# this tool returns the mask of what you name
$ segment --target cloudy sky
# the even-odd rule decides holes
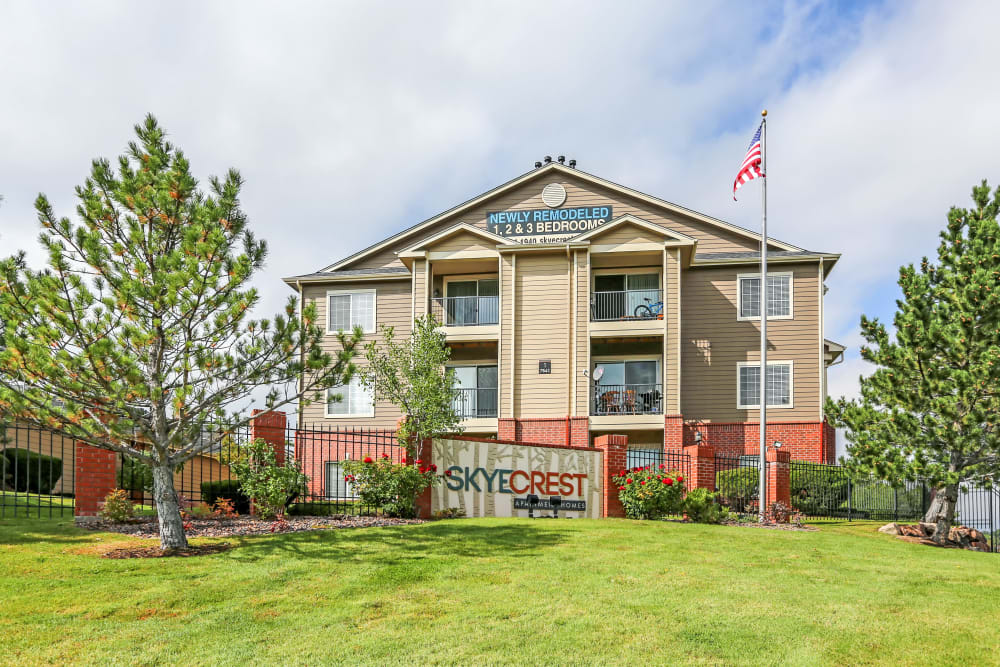
[[[237,166],[248,180],[243,200],[254,229],[271,244],[270,264],[257,282],[264,296],[261,313],[274,312],[289,294],[279,277],[312,271],[526,171],[545,154],[573,156],[584,170],[749,228],[760,225],[756,184],[735,204],[730,193],[733,176],[764,107],[769,110],[769,225],[772,235],[809,249],[844,253],[828,282],[826,336],[851,346],[848,361],[831,372],[831,393],[853,395],[864,364],[857,358],[859,313],[892,317],[897,267],[933,251],[949,205],[966,203],[972,184],[985,177],[1000,182],[1000,89],[994,84],[1000,44],[986,27],[1000,25],[1000,3],[881,2],[505,2],[210,3],[4,2],[0,3],[0,192],[0,256],[24,247],[38,260],[32,199],[42,190],[63,214],[72,214],[72,188],[83,179],[94,156],[117,156],[130,138],[133,124],[152,111],[186,152],[200,178]]]

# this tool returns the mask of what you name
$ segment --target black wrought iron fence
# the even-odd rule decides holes
[[[622,414],[631,415],[662,414],[663,395],[661,383],[645,383],[643,384],[624,384],[616,385],[602,384],[594,386],[593,391],[592,415],[598,416]]]
[[[458,415],[462,418],[496,418],[498,414],[498,389],[494,387],[482,387],[478,388],[456,388],[453,404]]]
[[[759,514],[759,496],[760,462],[759,457],[748,455],[718,455],[714,457],[715,469],[715,486],[721,502],[731,511],[742,517],[748,517]]]
[[[72,516],[74,507],[75,444],[73,440],[45,429],[16,422],[0,422],[0,517],[35,517]]]

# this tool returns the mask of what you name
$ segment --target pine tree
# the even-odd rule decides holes
[[[861,332],[867,343],[861,350],[862,357],[878,367],[870,377],[861,379],[861,399],[828,401],[826,411],[836,425],[847,429],[851,465],[893,482],[923,479],[935,490],[935,499],[924,520],[937,524],[933,540],[942,544],[954,519],[961,484],[992,486],[1000,474],[1000,232],[996,216],[1000,210],[1000,189],[991,194],[985,180],[972,191],[973,209],[951,208],[934,264],[924,257],[919,266],[901,266],[898,283],[903,292],[894,319],[894,337],[878,319],[861,318]]]
[[[229,170],[224,179],[210,178],[208,193],[201,190],[182,151],[170,143],[154,118],[148,115],[115,168],[104,158],[93,161],[90,176],[77,190],[77,221],[57,217],[44,194],[38,196],[35,207],[42,229],[39,239],[49,259],[46,271],[28,269],[23,254],[0,261],[0,321],[5,321],[5,347],[0,350],[0,413],[139,460],[152,468],[162,548],[182,548],[187,546],[172,477],[179,465],[217,444],[227,429],[219,429],[217,438],[203,437],[206,423],[235,427],[247,423],[245,404],[260,387],[270,387],[265,403],[272,409],[296,400],[319,400],[323,389],[349,381],[359,332],[339,336],[342,350],[333,358],[322,350],[315,308],[307,305],[297,317],[295,298],[290,298],[283,313],[269,320],[248,319],[260,297],[249,281],[265,262],[266,244],[252,236],[238,198],[243,181],[237,170]],[[295,391],[288,388],[301,377],[303,384]]]

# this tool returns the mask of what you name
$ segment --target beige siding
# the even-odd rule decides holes
[[[590,238],[591,244],[602,245],[619,245],[631,243],[653,243],[662,244],[666,239],[662,236],[632,224],[626,224],[617,227],[607,232]]]
[[[585,378],[581,373],[589,367],[589,360],[590,340],[589,336],[590,300],[591,296],[590,289],[589,258],[588,252],[584,250],[576,253],[576,317],[574,325],[575,333],[575,358],[574,365],[576,382],[575,411],[576,416],[589,416],[589,399],[590,385],[589,374]]]
[[[682,308],[682,411],[685,418],[709,421],[732,421],[755,420],[760,416],[758,410],[737,410],[737,362],[759,361],[759,321],[737,321],[737,274],[754,272],[751,267],[688,270],[683,273]],[[821,394],[819,360],[817,352],[819,321],[818,278],[816,264],[801,264],[791,268],[785,264],[774,271],[793,271],[793,320],[768,320],[769,361],[793,360],[793,409],[768,409],[768,420],[815,420],[820,418]]]
[[[683,331],[680,319],[681,291],[681,273],[678,248],[667,250],[665,280],[665,300],[666,332],[664,337],[665,349],[665,361],[664,384],[665,403],[664,408],[666,414],[680,414],[680,399],[681,393],[680,342]]]
[[[459,233],[455,234],[428,247],[428,251],[437,253],[442,252],[485,251],[496,252],[496,241],[486,241],[488,240],[464,231]]]
[[[428,292],[426,281],[425,260],[419,259],[415,259],[413,264],[411,280],[412,282],[413,296],[411,309],[415,318],[427,312],[428,302]]]
[[[566,207],[612,205],[614,218],[628,213],[651,223],[660,225],[697,239],[699,253],[725,252],[755,250],[760,246],[755,240],[681,214],[669,212],[659,207],[568,175],[554,173],[535,181],[530,182],[475,208],[441,221],[436,225],[398,241],[369,256],[350,264],[348,268],[372,268],[402,265],[394,254],[413,245],[421,238],[428,238],[461,221],[486,230],[487,212],[523,209],[548,208],[541,200],[541,190],[547,183],[561,183],[567,191]]]
[[[407,337],[411,329],[411,281],[409,277],[398,281],[339,283],[334,287],[326,285],[304,287],[304,300],[315,302],[319,321],[325,329],[327,322],[327,302],[326,295],[328,290],[376,289],[376,333],[365,335],[361,346],[371,340],[381,342],[382,338],[378,328],[383,324],[395,327],[397,337]],[[374,418],[325,418],[325,404],[321,401],[303,407],[303,422],[307,424],[318,423],[333,426],[358,426],[384,428],[394,428],[401,414],[395,406],[381,401],[376,402]],[[331,354],[336,354],[341,347],[334,334],[330,334],[324,337],[323,348]],[[354,361],[358,365],[363,364],[363,350],[359,349]]]
[[[499,416],[504,417],[513,417],[511,361],[514,319],[513,309],[514,305],[513,292],[516,258],[512,255],[502,255],[501,260],[500,275],[501,279],[500,318],[501,323],[499,352],[500,356],[499,367]]]
[[[569,324],[567,259],[565,254],[524,254],[518,257],[515,278],[515,391],[514,404],[515,416],[548,417],[568,415],[567,384],[569,379],[567,333]],[[538,374],[539,360],[551,360],[552,374]]]

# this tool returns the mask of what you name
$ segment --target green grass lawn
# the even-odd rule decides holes
[[[825,523],[813,533],[616,520],[453,520],[408,527],[347,530],[245,538],[237,549],[217,555],[185,559],[107,560],[95,555],[111,545],[138,542],[119,535],[80,531],[68,520],[0,520],[0,663],[226,664],[431,663],[494,664],[666,663],[841,664],[874,663],[981,664],[1000,660],[1000,556],[922,547],[876,533],[877,523]]]

